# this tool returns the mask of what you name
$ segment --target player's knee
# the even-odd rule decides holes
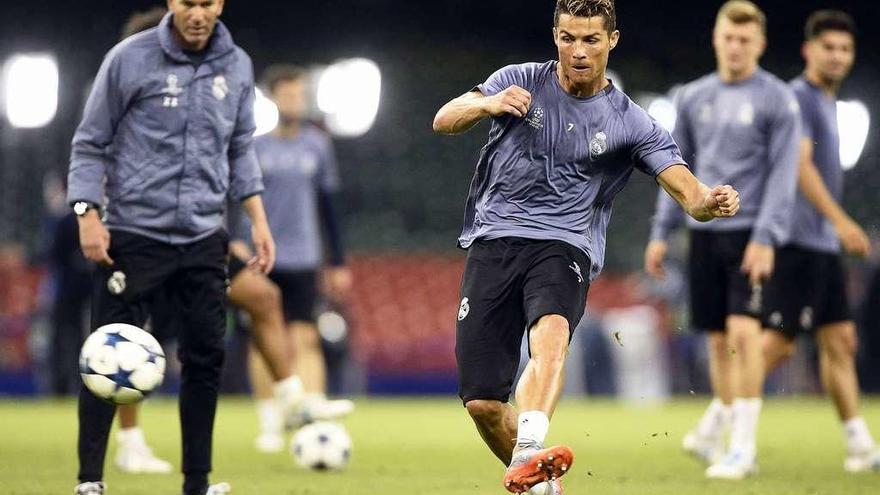
[[[468,401],[465,406],[469,414],[475,422],[482,424],[491,424],[500,421],[503,415],[504,407],[502,403],[498,401],[477,399]]]
[[[263,314],[273,311],[277,311],[280,307],[281,309],[282,299],[281,291],[275,284],[265,283],[255,294],[256,309]]]
[[[319,347],[321,343],[320,335],[315,324],[296,324],[294,332],[297,346]]]
[[[855,332],[843,331],[832,332],[826,340],[826,351],[831,359],[835,361],[849,360],[853,358],[857,349],[857,337]]]
[[[559,315],[545,315],[538,320],[529,332],[529,340],[532,359],[543,360],[560,361],[564,360],[567,350],[570,338],[570,331],[567,319]]]

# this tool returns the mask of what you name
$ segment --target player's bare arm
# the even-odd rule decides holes
[[[485,118],[502,116],[506,114],[521,118],[527,114],[531,103],[531,95],[526,89],[513,85],[495,95],[487,96],[478,91],[470,91],[450,101],[441,108],[436,115],[433,124],[433,128],[436,133],[453,135],[463,133]]]
[[[110,245],[110,235],[109,231],[103,223],[96,209],[91,209],[86,214],[77,217],[79,229],[80,246],[85,257],[90,260],[97,263],[109,266],[113,265],[113,261],[108,254],[108,250]]]
[[[834,227],[843,247],[848,253],[863,257],[869,256],[871,249],[870,241],[864,230],[847,214],[830,193],[813,160],[813,144],[809,137],[801,140],[799,169],[798,176],[798,186],[806,198]]]
[[[730,185],[720,185],[710,188],[699,181],[685,165],[676,165],[668,168],[658,175],[658,181],[665,191],[679,203],[686,213],[697,221],[704,222],[720,217],[732,217],[739,209],[740,204],[739,193]]]
[[[244,209],[251,220],[252,228],[252,239],[255,250],[255,255],[247,264],[263,273],[269,273],[274,265],[275,257],[275,244],[269,228],[261,198],[258,194],[245,199],[242,203]]]
[[[682,165],[669,167],[658,175],[658,181],[665,191],[673,197],[690,216],[699,221],[704,222],[719,217],[731,217],[739,210],[740,202],[738,191],[727,185],[710,188],[702,183],[692,174],[688,168]],[[665,279],[665,271],[663,265],[668,249],[666,241],[661,240],[653,240],[647,246],[644,257],[644,270],[657,279]]]

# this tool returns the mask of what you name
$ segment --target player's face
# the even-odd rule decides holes
[[[224,0],[167,0],[168,9],[173,13],[173,25],[185,50],[199,51],[205,48],[213,32],[217,21],[223,10]]]
[[[716,25],[713,34],[713,45],[715,50],[718,67],[722,72],[729,72],[736,75],[752,71],[757,65],[766,45],[765,37],[759,24],[755,22],[749,22],[737,24],[723,17]]]
[[[604,78],[610,52],[616,45],[620,34],[616,30],[610,33],[605,28],[604,23],[605,19],[601,16],[589,17],[583,17],[561,14],[559,20],[559,24],[553,29],[555,42],[558,49],[559,62],[562,69],[562,76],[576,86],[591,84],[599,78]]]
[[[305,118],[307,109],[307,98],[306,85],[303,79],[289,81],[282,81],[276,84],[272,94],[272,98],[279,110],[279,117],[282,122],[288,123],[299,122]]]
[[[845,31],[826,31],[813,39],[806,42],[803,51],[807,64],[808,71],[814,71],[824,80],[838,84],[842,83],[850,71],[855,59],[855,41],[852,35]]]

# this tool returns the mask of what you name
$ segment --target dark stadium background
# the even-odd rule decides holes
[[[271,63],[328,64],[343,57],[362,56],[375,60],[382,71],[382,98],[375,126],[363,137],[336,141],[344,185],[344,208],[347,243],[355,253],[444,252],[454,256],[463,203],[478,152],[488,130],[485,123],[461,138],[438,137],[431,132],[432,117],[442,103],[467,90],[504,64],[555,58],[551,35],[553,0],[415,1],[389,0],[329,1],[254,1],[228,0],[223,18],[237,42],[252,56],[257,74]],[[43,216],[42,177],[49,172],[65,173],[71,136],[79,118],[85,91],[105,52],[118,40],[121,27],[129,13],[165,3],[141,0],[82,0],[78,1],[5,2],[0,17],[0,61],[17,52],[44,51],[55,53],[60,66],[59,110],[52,124],[37,130],[11,130],[4,118],[0,125],[0,240],[24,244],[28,258],[38,263],[43,241],[41,228]],[[860,28],[858,61],[840,97],[861,99],[875,118],[860,163],[846,175],[846,206],[875,238],[880,232],[880,204],[876,192],[880,179],[877,125],[880,113],[880,2],[869,0],[835,2],[774,0],[757,2],[769,13],[768,50],[761,65],[785,79],[796,76],[803,65],[799,53],[805,16],[819,8],[840,8],[853,14]],[[627,93],[662,92],[714,69],[710,32],[720,1],[621,1],[616,2],[621,41],[611,58],[610,67],[621,75]],[[639,269],[656,191],[652,181],[636,173],[628,188],[618,197],[609,236],[606,265],[608,274],[625,274]],[[855,278],[866,277],[869,264],[858,264]]]

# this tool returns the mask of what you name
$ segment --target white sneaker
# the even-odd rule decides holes
[[[732,451],[725,456],[722,460],[708,467],[705,472],[706,477],[712,479],[741,480],[758,472],[758,467],[755,461],[754,456],[750,456],[741,452],[736,452]]]
[[[86,482],[78,485],[75,488],[74,495],[103,495],[105,486],[102,482]]]
[[[228,495],[231,491],[231,485],[226,482],[221,482],[221,483],[210,485],[206,491],[205,495]]]
[[[281,434],[273,433],[261,433],[255,440],[255,449],[260,452],[265,453],[275,453],[283,451],[285,446],[285,441]]]
[[[348,415],[353,411],[355,407],[353,402],[345,399],[333,400],[322,399],[322,400],[307,401],[302,410],[302,418],[304,423],[315,421],[338,419]]]
[[[848,472],[852,473],[867,472],[880,472],[880,448],[875,448],[875,449],[859,453],[849,453],[846,458],[844,464],[844,469]]]
[[[155,456],[150,448],[143,440],[143,436],[125,439],[121,439],[117,434],[118,446],[115,461],[116,466],[123,472],[135,474],[166,474],[172,472],[172,466],[169,462]]]
[[[707,465],[712,465],[718,463],[723,459],[725,452],[725,444],[723,436],[720,435],[714,439],[699,436],[695,431],[690,431],[685,436],[682,442],[682,447],[684,451]]]

